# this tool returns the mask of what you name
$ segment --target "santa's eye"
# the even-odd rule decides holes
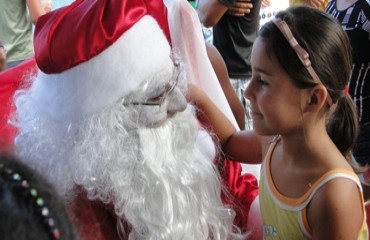
[[[175,63],[175,67],[174,78],[168,83],[167,83],[162,92],[162,93],[154,97],[151,97],[146,100],[142,102],[137,101],[126,103],[124,101],[124,105],[132,104],[133,105],[156,105],[161,106],[165,99],[169,96],[170,96],[173,91],[177,85],[180,73],[180,68],[178,63]],[[146,85],[146,87],[147,89],[148,85]]]

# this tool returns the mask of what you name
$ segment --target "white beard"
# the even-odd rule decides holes
[[[233,225],[234,211],[224,206],[221,200],[221,182],[218,173],[213,164],[215,153],[215,147],[208,133],[200,130],[193,111],[180,112],[165,122],[162,126],[155,128],[143,128],[138,126],[138,121],[130,119],[127,108],[118,103],[114,106],[90,117],[86,120],[67,124],[52,120],[42,113],[26,95],[21,95],[17,102],[17,124],[19,128],[19,134],[16,139],[16,148],[18,156],[49,179],[61,194],[69,200],[74,197],[67,194],[77,185],[81,185],[87,191],[89,200],[98,199],[105,203],[113,203],[116,215],[130,224],[132,228],[128,239],[166,239],[170,240],[183,239],[235,239],[244,238]]]

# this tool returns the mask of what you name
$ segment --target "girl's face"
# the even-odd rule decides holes
[[[245,97],[250,100],[250,108],[253,121],[253,127],[256,132],[262,135],[273,135],[290,133],[300,128],[302,124],[302,118],[301,101],[305,90],[301,90],[293,85],[293,80],[283,68],[272,53],[268,54],[265,41],[259,36],[254,43],[251,57],[252,71],[252,78],[245,92]]]

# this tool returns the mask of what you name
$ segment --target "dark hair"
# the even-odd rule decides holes
[[[0,239],[5,240],[19,240],[34,239],[41,240],[58,239],[73,240],[78,239],[73,226],[70,220],[63,200],[46,180],[18,160],[13,157],[0,155]]]
[[[352,99],[349,95],[344,94],[350,78],[352,64],[351,59],[351,51],[349,38],[336,19],[324,12],[310,7],[299,6],[297,7],[292,7],[278,13],[276,17],[285,21],[299,44],[307,51],[313,68],[326,88],[335,106],[331,106],[334,112],[328,116],[327,129],[329,135],[339,150],[346,158],[349,163],[353,166],[352,155],[352,150],[358,135],[359,129],[358,117],[355,105]],[[302,89],[311,88],[318,84],[313,81],[311,76],[299,59],[296,53],[283,35],[273,22],[268,22],[260,30],[259,35],[266,40],[267,47],[276,57],[283,68],[293,79],[295,86]]]

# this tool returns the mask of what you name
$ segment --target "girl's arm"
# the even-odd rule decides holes
[[[215,47],[211,43],[206,42],[206,46],[207,54],[223,91],[229,104],[233,114],[237,122],[240,129],[245,129],[245,113],[244,108],[235,91],[232,86],[231,82],[230,82],[227,70],[226,65],[221,55]]]
[[[264,157],[264,154],[266,147],[270,141],[271,137],[263,137],[257,134],[252,130],[248,131],[243,131],[235,132],[228,140],[224,145],[222,149],[225,154],[229,156],[234,160],[240,162],[250,164],[261,164]]]
[[[364,212],[360,193],[357,185],[352,180],[341,178],[337,178],[328,182],[318,190],[308,207],[308,212],[307,217],[309,226],[311,227],[313,239],[317,240],[338,239],[358,239],[358,235],[364,219]]]
[[[209,127],[213,133],[217,136],[224,154],[236,161],[246,163],[262,163],[262,138],[252,131],[241,131],[237,132],[234,126],[229,120],[218,108],[206,94],[202,90],[191,84],[190,83],[187,96],[190,101],[196,106],[198,118],[204,125]]]
[[[235,127],[233,125],[229,120],[204,92],[199,88],[192,84],[189,84],[187,96],[188,100],[194,104],[197,110],[197,115],[199,119],[205,126],[210,127],[215,135],[217,136],[222,147],[228,140],[236,131]]]

